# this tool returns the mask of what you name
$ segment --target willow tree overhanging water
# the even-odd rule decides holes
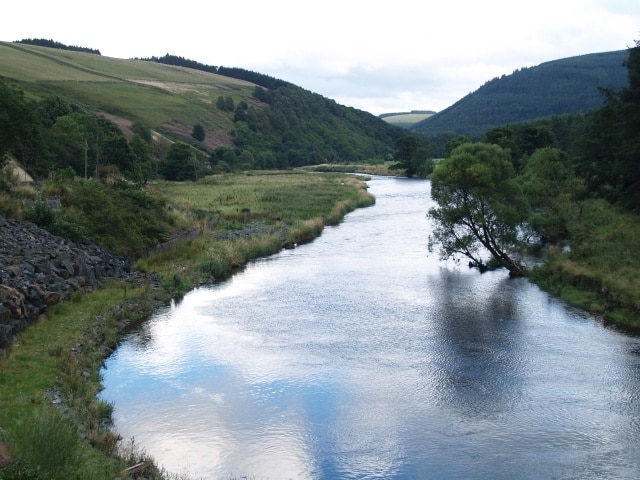
[[[525,276],[527,269],[520,259],[524,244],[519,226],[526,220],[526,209],[523,195],[515,177],[514,168],[507,151],[496,145],[480,143],[466,143],[457,148],[435,170],[432,178],[431,195],[439,206],[429,210],[429,217],[436,222],[433,233],[429,238],[429,250],[439,245],[441,257],[447,259],[461,255],[468,258],[482,270],[488,269],[487,264],[482,258],[483,248],[491,254],[491,259],[509,270],[510,276]]]

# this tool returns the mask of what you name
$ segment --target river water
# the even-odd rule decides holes
[[[105,363],[103,400],[114,403],[115,429],[157,459],[167,470],[195,478],[312,479],[640,479],[640,339],[604,327],[597,319],[570,308],[522,279],[509,279],[505,271],[482,273],[442,260],[427,251],[429,224],[425,215],[431,204],[428,181],[373,177],[369,184],[377,205],[350,213],[340,226],[327,228],[315,242],[252,263],[229,281],[193,290],[180,302],[156,313],[140,330],[132,333]]]

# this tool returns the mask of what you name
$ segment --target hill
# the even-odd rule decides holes
[[[431,135],[447,132],[453,132],[477,138],[493,127],[547,117],[570,114],[582,114],[602,106],[604,100],[599,88],[619,90],[627,85],[627,71],[623,64],[629,54],[627,50],[582,55],[543,63],[537,66],[517,70],[511,74],[492,79],[448,108],[410,127],[412,132]]]
[[[360,162],[389,156],[394,140],[403,134],[401,130],[366,112],[340,105],[331,100],[286,82],[276,82],[274,89],[237,78],[242,69],[216,67],[228,75],[152,61],[116,59],[90,53],[16,43],[0,42],[0,77],[12,83],[30,98],[40,100],[50,97],[60,97],[85,111],[99,114],[114,122],[128,135],[132,124],[139,123],[173,142],[179,140],[190,144],[207,155],[221,148],[233,152],[225,157],[233,170],[237,159],[243,158],[242,167],[279,168],[334,162]],[[203,129],[197,142],[192,134],[197,124]]]

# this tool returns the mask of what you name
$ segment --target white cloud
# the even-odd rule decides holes
[[[348,105],[378,113],[411,109],[443,109],[493,77],[510,73],[515,69],[570,56],[621,49],[631,46],[640,33],[640,2],[620,0],[542,0],[526,3],[503,0],[416,3],[412,0],[397,0],[393,2],[328,0],[316,3],[287,0],[228,2],[195,2],[172,8],[150,1],[129,2],[114,0],[101,10],[80,1],[34,2],[13,2],[4,7],[0,30],[6,42],[26,38],[52,38],[63,43],[101,49],[103,55],[125,58],[150,56],[171,53],[213,65],[238,66],[279,77]]]

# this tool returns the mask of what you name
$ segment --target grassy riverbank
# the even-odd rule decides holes
[[[636,214],[621,211],[603,200],[588,200],[581,203],[575,217],[569,224],[571,248],[563,252],[559,250],[552,251],[547,262],[531,272],[530,279],[546,290],[575,306],[602,316],[607,322],[636,333],[640,331],[640,257],[637,250],[640,246],[640,217]]]
[[[195,285],[224,278],[252,259],[275,253],[284,247],[311,241],[320,234],[325,225],[338,223],[349,211],[374,203],[364,183],[356,177],[337,174],[297,173],[266,173],[257,175],[232,175],[211,177],[197,183],[157,183],[150,187],[154,194],[165,198],[179,226],[188,231],[197,231],[195,238],[177,242],[137,260],[136,268],[157,272],[163,287],[155,290],[151,285],[135,285],[113,282],[101,291],[75,294],[71,301],[52,308],[48,315],[19,335],[0,361],[0,461],[6,444],[14,462],[12,466],[0,469],[0,479],[52,479],[175,478],[157,468],[152,460],[130,442],[119,442],[109,427],[111,405],[97,401],[100,384],[99,372],[102,362],[130,326],[147,318],[156,306],[182,294]]]

